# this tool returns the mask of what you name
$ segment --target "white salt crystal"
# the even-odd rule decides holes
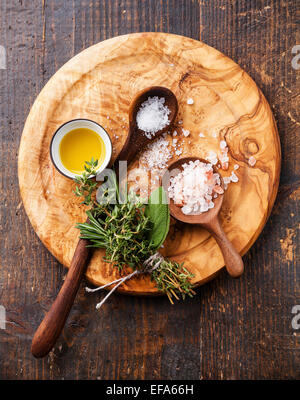
[[[189,105],[192,105],[194,102],[195,101],[191,98],[190,97],[187,101],[188,106]]]
[[[173,133],[173,137],[177,136],[177,132],[176,129]]]
[[[220,147],[221,149],[225,149],[227,146],[227,144],[225,140],[222,140],[220,143]]]
[[[218,162],[217,156],[215,152],[211,151],[210,150],[209,154],[206,159],[208,161],[213,165],[216,165]]]
[[[239,165],[237,164],[234,165],[234,170],[235,170],[239,169]]]
[[[150,97],[145,101],[141,105],[137,113],[136,119],[137,125],[139,129],[145,132],[146,137],[151,138],[157,132],[164,128],[170,122],[168,117],[170,113],[170,109],[164,105],[165,101],[164,97],[160,98],[156,96]]]
[[[237,175],[233,172],[232,171],[230,178],[231,181],[235,183],[238,182],[239,179],[238,179]]]
[[[190,131],[188,130],[186,130],[182,128],[182,132],[185,137],[188,137],[190,135]]]
[[[177,154],[178,156],[182,154],[182,150],[176,150],[175,152],[176,156]]]
[[[248,162],[248,164],[252,167],[256,164],[256,160],[254,156],[250,156]]]
[[[204,138],[206,136],[202,133],[199,133],[199,137]]]
[[[182,209],[181,209],[184,214],[190,214],[192,212],[192,208],[187,206],[183,206]]]

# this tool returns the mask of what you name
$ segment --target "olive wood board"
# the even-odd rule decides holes
[[[80,199],[73,195],[74,183],[60,174],[51,163],[49,147],[52,136],[60,125],[75,118],[88,118],[102,125],[110,135],[114,147],[113,159],[117,156],[125,141],[128,130],[128,110],[131,101],[140,90],[150,86],[164,86],[172,90],[180,103],[175,129],[180,133],[182,127],[190,131],[190,135],[186,138],[179,134],[179,140],[182,144],[183,153],[169,160],[169,164],[180,157],[194,156],[204,158],[210,149],[218,153],[220,140],[225,139],[228,145],[230,162],[228,171],[219,170],[222,176],[229,176],[235,164],[240,166],[235,172],[240,182],[230,184],[225,194],[220,217],[224,230],[235,247],[241,254],[245,254],[255,241],[262,230],[271,211],[278,188],[281,158],[279,137],[273,116],[265,97],[249,75],[230,59],[215,49],[199,41],[177,35],[161,33],[135,33],[109,39],[88,48],[74,57],[58,70],[45,86],[34,103],[27,119],[22,135],[19,152],[18,171],[20,190],[26,212],[35,231],[48,250],[65,266],[69,266],[80,234],[74,224],[86,220],[85,212]],[[198,286],[213,278],[224,265],[221,251],[212,236],[202,228],[178,223],[172,220],[169,234],[161,250],[162,254],[184,264],[194,275],[193,282]],[[86,273],[87,280],[96,285],[103,285],[119,277],[118,270],[102,260],[105,251],[97,249],[93,254]],[[124,293],[140,295],[158,294],[158,290],[147,274],[125,282],[119,290]],[[248,163],[250,155],[257,160],[253,168]],[[195,104],[187,105],[187,98],[192,98]],[[200,131],[206,137],[199,137]],[[131,168],[137,165],[136,159]]]

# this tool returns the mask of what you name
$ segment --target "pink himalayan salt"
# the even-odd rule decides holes
[[[255,165],[257,160],[256,160],[254,156],[250,156],[248,162],[248,164],[252,167]]]
[[[212,164],[203,163],[199,160],[195,161],[191,161],[182,165],[182,171],[174,177],[170,178],[170,185],[168,189],[169,197],[173,199],[174,203],[182,207],[182,212],[188,215],[199,214],[205,212],[214,207],[214,204],[212,200],[216,195],[225,193],[221,186],[221,182],[219,174],[213,172]]]

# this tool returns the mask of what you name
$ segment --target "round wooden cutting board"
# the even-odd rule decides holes
[[[48,82],[33,105],[24,128],[19,151],[19,183],[25,209],[36,233],[47,248],[65,266],[69,266],[77,243],[78,231],[73,225],[86,219],[80,200],[73,195],[74,185],[72,181],[59,174],[52,164],[49,155],[50,140],[58,127],[66,121],[77,118],[86,118],[94,120],[106,128],[112,139],[115,158],[120,151],[127,135],[129,104],[138,91],[153,85],[168,87],[176,94],[179,104],[178,131],[183,127],[191,132],[186,140],[180,137],[183,149],[181,157],[196,156],[204,158],[208,150],[218,151],[220,139],[226,139],[229,149],[230,166],[228,171],[219,171],[224,176],[229,176],[235,164],[240,165],[236,173],[240,182],[230,184],[225,196],[221,214],[223,228],[238,251],[243,254],[249,249],[260,233],[270,213],[278,188],[281,156],[279,138],[271,110],[264,96],[250,77],[234,62],[216,50],[199,41],[171,34],[155,33],[138,33],[113,38],[90,47],[67,62]],[[186,267],[195,275],[193,282],[200,285],[212,278],[224,266],[223,257],[214,239],[204,229],[173,222],[168,237],[162,250],[163,254],[179,262],[185,262]],[[94,284],[103,285],[117,278],[118,272],[102,260],[103,250],[95,250],[85,276]],[[157,290],[147,275],[126,282],[120,290],[132,294],[156,294]],[[249,167],[249,156],[254,156],[257,161],[254,167]],[[195,101],[193,105],[186,104],[189,97]],[[198,137],[201,131],[206,137]]]

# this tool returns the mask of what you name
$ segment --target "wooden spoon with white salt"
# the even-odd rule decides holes
[[[178,111],[178,103],[176,98],[172,91],[163,87],[154,86],[139,92],[132,102],[129,109],[129,132],[123,148],[114,164],[117,172],[118,161],[127,161],[128,165],[140,151],[149,143],[170,129],[174,122]],[[92,252],[92,248],[86,247],[89,243],[87,240],[79,239],[67,276],[54,302],[35,333],[32,343],[31,352],[35,357],[40,358],[46,356],[53,347],[63,328],[72,306],[82,278],[84,274]],[[150,98],[155,98],[152,103],[147,105],[149,112],[145,108],[145,103]],[[167,110],[167,119],[165,114],[160,121],[163,113],[162,110]],[[149,128],[149,131],[141,130],[144,126]],[[160,108],[157,116],[155,113],[155,109]],[[137,123],[137,114],[142,110],[139,116]],[[164,102],[158,101],[164,97]]]
[[[198,214],[188,215],[183,213],[182,207],[174,203],[173,199],[170,198],[170,214],[176,219],[182,222],[190,224],[196,224],[200,225],[209,231],[214,237],[222,252],[226,268],[230,276],[236,278],[242,275],[244,271],[244,265],[241,257],[227,237],[220,224],[219,215],[222,206],[224,195],[224,184],[220,175],[220,180],[223,193],[218,195],[214,200],[213,198],[214,207],[205,212]],[[167,173],[163,176],[162,183],[167,193],[170,183],[169,176],[175,176],[182,171],[183,164],[198,160],[206,164],[209,163],[205,160],[194,157],[180,159],[171,164],[168,168],[168,175]],[[213,166],[214,173],[218,173],[217,172]]]

